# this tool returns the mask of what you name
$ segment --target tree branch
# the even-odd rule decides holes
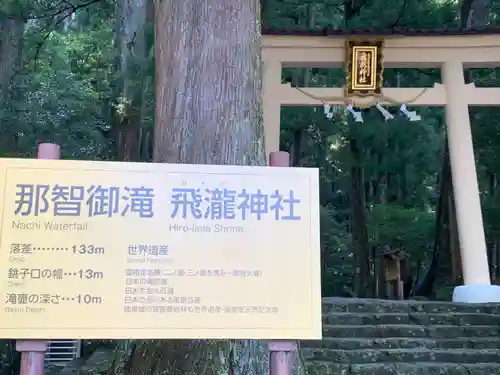
[[[26,22],[29,20],[35,20],[40,19],[53,18],[68,12],[73,13],[76,11],[97,3],[104,0],[90,0],[86,2],[79,4],[75,5],[66,0],[61,0],[58,4],[51,7],[43,9],[40,15],[30,14],[27,15],[22,12],[18,14],[9,14],[2,12],[6,17],[13,19],[17,19],[21,18]],[[64,4],[68,5],[60,9],[57,8]],[[49,11],[53,11],[49,13]]]
[[[42,33],[45,32],[43,39],[38,43],[33,58],[26,64],[34,63],[34,68],[36,71],[36,65],[42,49],[48,39],[60,24],[74,13],[79,10],[83,9],[102,1],[104,0],[90,0],[86,2],[81,4],[75,5],[66,0],[62,0],[59,4],[60,5],[64,3],[69,5],[57,11],[50,16],[51,18],[56,18],[58,19],[48,27],[43,30],[42,29]],[[38,17],[34,17],[28,18],[25,20],[32,19],[37,19],[48,18],[49,16],[42,16]],[[13,75],[13,78],[21,72],[19,71]],[[48,28],[51,30],[47,31]]]
[[[391,29],[397,27],[399,24],[404,15],[407,3],[406,0],[403,0],[403,3],[400,10],[399,14],[397,18],[390,27]]]
[[[370,0],[363,0],[363,1],[356,5],[351,8],[351,17],[355,17],[361,10],[365,5],[367,5]]]

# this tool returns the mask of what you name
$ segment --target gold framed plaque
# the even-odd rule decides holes
[[[346,76],[345,96],[379,96],[382,94],[383,78],[383,57],[382,55],[383,41],[358,41],[350,40],[346,42],[346,58],[345,62]]]

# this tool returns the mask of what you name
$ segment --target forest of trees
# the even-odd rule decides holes
[[[61,144],[63,157],[71,159],[214,164],[265,165],[261,116],[260,45],[261,29],[412,29],[493,27],[500,23],[500,1],[492,0],[183,0],[0,0],[0,157],[33,157],[37,143],[47,141]],[[416,108],[423,120],[411,123],[402,114],[387,123],[376,109],[365,109],[364,123],[355,123],[342,109],[333,120],[326,119],[322,108],[282,108],[281,148],[291,153],[294,166],[320,167],[321,191],[322,287],[324,296],[379,296],[374,286],[374,266],[381,253],[398,248],[410,255],[409,297],[449,299],[452,287],[460,282],[460,263],[443,112],[442,108]],[[220,358],[212,373],[218,372],[230,356],[238,365],[234,373],[252,373],[252,366],[262,366],[260,343],[145,342],[133,344],[126,368],[133,374],[155,374],[169,365],[183,375],[200,366],[199,358]],[[500,174],[500,111],[495,108],[470,108],[492,280],[500,279]],[[440,80],[439,69],[385,69],[384,82],[385,87],[430,87]],[[342,85],[344,77],[341,69],[287,69],[281,79],[305,87]],[[500,85],[499,69],[475,69],[466,72],[466,79],[484,87]]]

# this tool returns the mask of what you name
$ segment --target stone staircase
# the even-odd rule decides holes
[[[422,301],[391,301],[363,299],[324,298],[323,303],[323,341],[306,341],[301,343],[301,355],[305,363],[308,375],[472,375],[500,375],[500,305],[477,305]]]

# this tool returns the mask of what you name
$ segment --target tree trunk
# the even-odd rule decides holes
[[[17,149],[17,134],[9,127],[10,119],[13,115],[12,110],[11,99],[15,98],[16,94],[16,86],[13,81],[14,76],[22,68],[22,42],[24,27],[24,22],[21,18],[5,14],[0,11],[0,128],[3,132],[3,139],[0,140],[0,147],[4,153]]]
[[[304,130],[301,126],[301,128],[295,130],[292,148],[291,166],[296,167],[301,167],[302,151],[302,139],[304,134]],[[315,26],[315,4],[312,3],[307,6],[307,15],[306,19],[308,29],[313,29]],[[307,87],[310,82],[312,72],[310,68],[306,68],[301,71],[301,87]],[[263,24],[265,23],[264,18],[266,11],[263,1],[261,5],[262,10]]]
[[[498,275],[497,240],[496,235],[493,231],[489,231],[487,240],[488,242],[489,258],[491,278],[494,280],[498,280]],[[489,172],[489,191],[490,199],[495,199],[497,196],[497,175],[493,172]]]
[[[117,10],[116,45],[119,53],[118,62],[118,69],[120,73],[118,99],[118,108],[116,120],[117,154],[118,160],[127,161],[138,161],[140,157],[140,132],[143,113],[143,102],[144,82],[146,78],[148,55],[149,50],[147,34],[148,29],[147,20],[148,3],[153,0],[117,0]]]
[[[156,0],[155,4],[156,26],[156,111],[153,158],[155,162],[202,164],[249,165],[265,165],[264,137],[262,124],[260,60],[260,4],[257,0],[222,1],[218,0]],[[221,342],[194,340],[151,341],[139,342],[130,363],[128,373],[136,375],[152,375],[162,373],[179,375],[198,374],[229,374],[229,358],[234,357],[233,374],[262,374],[267,372],[267,354],[264,345],[258,341]]]
[[[370,267],[370,257],[368,243],[367,224],[365,204],[363,176],[363,170],[361,158],[361,153],[357,139],[357,132],[355,129],[356,125],[352,124],[349,137],[350,152],[352,159],[352,164],[350,172],[351,182],[350,196],[351,210],[351,225],[352,239],[355,257],[357,265],[355,277],[354,290],[356,297],[362,297],[371,296],[372,292],[371,286]]]
[[[349,142],[351,157],[353,161],[350,172],[351,180],[350,198],[351,208],[351,221],[352,243],[357,265],[354,281],[354,289],[356,296],[370,296],[373,291],[370,284],[371,279],[370,272],[370,256],[368,246],[367,224],[364,195],[363,170],[361,163],[361,159],[362,155],[357,137],[357,123],[350,125],[349,132]],[[363,4],[359,4],[354,0],[344,2],[344,25],[347,29],[350,22],[356,15]]]
[[[0,85],[0,100],[5,98],[5,94],[9,92],[11,82],[14,75],[20,67],[22,52],[22,39],[24,27],[24,21],[19,18],[10,17],[0,12]]]
[[[463,21],[461,27],[481,27],[489,23],[490,15],[490,6],[493,0],[466,0],[462,2],[461,16]]]
[[[221,1],[213,0],[189,0],[185,1],[156,0],[156,119],[155,125],[154,161],[203,164],[265,165],[265,158],[263,130],[261,119],[260,8],[258,0]]]

